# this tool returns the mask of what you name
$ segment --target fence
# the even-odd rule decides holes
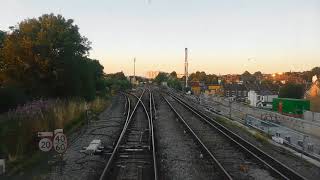
[[[236,102],[232,102],[225,98],[221,97],[210,96],[204,95],[200,95],[200,102],[205,105],[226,116],[234,118],[243,122],[246,116],[249,115],[256,118],[267,121],[275,123],[310,135],[320,138],[320,121],[313,121],[296,118],[283,115],[276,112],[266,110],[253,107],[240,103]]]
[[[199,103],[204,106],[209,110],[245,124],[261,131],[281,140],[285,144],[291,147],[320,160],[320,140],[319,136],[312,136],[315,135],[319,135],[320,131],[320,123],[309,122],[302,119],[285,116],[275,112],[269,111],[248,106],[247,105],[235,102],[231,102],[225,98],[202,95],[200,97],[191,95],[187,95],[188,99],[194,102]],[[182,92],[177,92],[180,93],[182,96]],[[299,129],[300,131],[295,130]]]
[[[308,135],[301,133],[291,129],[269,121],[264,121],[260,119],[251,116],[247,116],[245,120],[245,124],[264,132],[268,134],[281,140],[283,140],[282,143],[302,151],[315,157],[320,160],[320,139],[308,136]]]
[[[314,121],[320,123],[320,113],[308,111],[305,111],[303,115],[305,120],[312,121]]]

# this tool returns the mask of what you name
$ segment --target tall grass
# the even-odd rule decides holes
[[[103,98],[96,98],[96,99],[88,103],[82,99],[71,99],[67,100],[55,99],[33,101],[8,112],[0,116],[0,153],[5,154],[11,162],[21,159],[33,154],[37,150],[38,146],[37,132],[42,131],[52,131],[57,128],[64,128],[73,124],[74,121],[84,120],[84,115],[87,109],[89,109],[95,112],[100,112],[107,106],[107,100]]]

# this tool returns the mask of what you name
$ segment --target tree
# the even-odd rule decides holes
[[[261,71],[258,71],[253,74],[253,75],[255,78],[256,79],[262,79],[263,77],[263,73],[262,75]]]
[[[177,73],[174,71],[170,73],[170,77],[175,78],[177,78]]]
[[[6,34],[5,32],[0,30],[0,48],[4,47],[3,46],[3,44]]]
[[[97,60],[92,60],[87,57],[90,49],[90,43],[86,37],[80,35],[78,26],[74,24],[73,19],[64,19],[61,15],[45,14],[38,18],[28,19],[23,21],[16,26],[9,29],[12,29],[6,36],[2,50],[3,63],[5,67],[2,73],[5,76],[7,84],[22,88],[29,97],[83,97],[91,101],[95,96],[97,81],[102,78],[103,68]]]
[[[317,75],[319,79],[320,75],[320,67],[314,67],[311,71],[312,76]]]
[[[218,84],[218,76],[214,74],[210,74],[206,76],[205,81],[206,84]]]
[[[159,84],[163,83],[161,82],[166,82],[168,79],[168,73],[162,72],[161,72],[155,77],[154,81]]]
[[[303,85],[299,84],[296,84],[291,83],[287,84],[281,87],[279,93],[279,97],[282,98],[293,98],[298,99],[302,98],[304,94],[304,90]]]
[[[5,67],[4,60],[2,55],[2,51],[4,40],[6,35],[5,32],[4,32],[0,30],[0,87],[4,80],[4,76],[3,72]]]
[[[241,76],[241,80],[245,82],[251,82],[255,81],[255,77],[254,76],[249,73],[251,72],[245,71]]]
[[[104,82],[106,87],[110,90],[115,91],[113,92],[119,91],[123,91],[129,88],[131,88],[131,84],[127,78],[125,76],[123,72],[116,72],[118,73],[110,74],[106,74]]]
[[[181,81],[177,80],[179,79],[173,78],[169,78],[168,81],[168,86],[175,89],[180,90],[182,90],[182,85]]]
[[[204,82],[206,80],[206,76],[207,76],[205,72],[203,71],[199,72],[201,71],[197,71],[196,73],[191,73],[189,77],[189,80],[192,81],[200,81]]]
[[[241,75],[244,76],[251,76],[251,73],[247,71],[246,71]]]

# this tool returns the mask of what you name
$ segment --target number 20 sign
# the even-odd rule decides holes
[[[59,153],[64,153],[66,151],[67,147],[67,137],[62,133],[57,133],[54,137],[53,142],[53,146],[56,152],[57,151]]]
[[[47,152],[51,150],[52,148],[52,143],[51,139],[47,138],[42,138],[39,142],[39,149],[42,151]]]

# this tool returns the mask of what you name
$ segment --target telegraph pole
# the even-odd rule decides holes
[[[185,88],[189,87],[188,86],[188,50],[189,49],[185,48],[185,79],[186,77],[185,82]]]
[[[135,78],[135,68],[136,58],[134,58],[134,80]]]

